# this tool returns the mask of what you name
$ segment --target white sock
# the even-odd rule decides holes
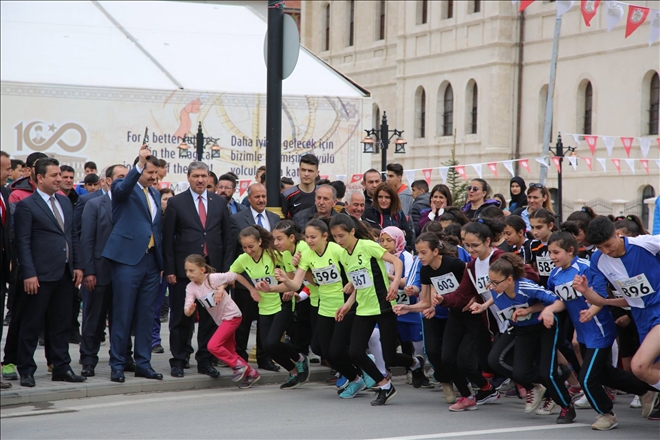
[[[391,382],[388,381],[385,385],[379,387],[382,389],[385,390],[389,390],[391,387]]]
[[[654,388],[659,391],[660,391],[660,381],[655,384],[651,385]]]
[[[411,368],[411,370],[417,370],[421,365],[418,358],[417,357],[413,357],[414,361],[414,365]]]
[[[300,356],[298,362],[301,362],[305,360],[303,359],[305,359],[303,354],[300,354]]]

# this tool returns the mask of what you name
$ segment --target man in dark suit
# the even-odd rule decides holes
[[[134,322],[135,342],[134,350],[135,364],[135,376],[161,380],[163,376],[152,369],[151,362],[151,336],[156,305],[155,301],[160,283],[163,266],[162,253],[161,218],[160,194],[153,187],[160,165],[159,160],[153,156],[145,143],[141,148],[133,167],[124,179],[117,179],[112,184],[113,230],[101,256],[111,260],[113,292],[112,321],[110,360],[112,381],[121,383],[125,381],[124,370],[131,329]]]
[[[184,261],[191,254],[205,255],[208,264],[220,272],[227,272],[233,260],[234,250],[234,240],[231,235],[231,226],[226,204],[223,198],[207,190],[209,170],[207,164],[195,161],[188,166],[187,176],[190,188],[168,200],[163,226],[163,244],[165,268],[164,274],[172,288],[170,292],[170,348],[172,355],[170,362],[172,377],[183,377],[188,352],[188,338],[194,326],[194,316],[186,317],[183,312],[186,294],[186,287],[189,282],[186,276]],[[212,366],[213,355],[207,350],[207,345],[217,326],[208,312],[200,309],[200,318],[197,336],[198,348],[196,355],[198,372],[213,377],[218,377],[220,373]]]
[[[235,201],[233,197],[236,191],[236,187],[237,181],[231,174],[223,174],[218,179],[218,183],[216,187],[216,193],[225,199],[227,203],[227,208],[230,215],[232,215],[247,209],[247,207]]]
[[[10,262],[11,254],[10,250],[11,220],[11,213],[9,209],[9,189],[5,186],[8,178],[12,170],[12,163],[8,154],[4,151],[0,151],[0,253],[0,317],[4,317],[5,291],[10,279]],[[4,389],[11,388],[11,383],[0,380],[0,389]],[[0,326],[0,341],[2,338],[3,326]]]
[[[38,343],[38,335],[45,319],[50,338],[50,360],[53,364],[52,381],[83,382],[86,378],[74,374],[71,368],[68,344],[71,331],[71,307],[73,288],[83,280],[78,237],[73,235],[73,208],[68,198],[58,194],[61,178],[59,162],[52,158],[38,160],[35,166],[37,185],[35,193],[17,204],[15,212],[16,243],[25,291],[27,295],[19,336],[18,355],[18,369],[22,386],[35,387],[34,374],[37,368],[33,356]]]
[[[110,261],[101,256],[113,229],[111,191],[100,197],[95,196],[98,191],[82,195],[81,199],[87,197],[88,201],[85,205],[81,220],[81,235],[80,240],[84,274],[83,283],[83,308],[82,341],[80,347],[80,359],[82,366],[81,376],[90,377],[95,375],[95,368],[98,362],[98,354],[105,329],[106,317],[112,305],[112,281]],[[107,168],[110,175],[108,184],[117,179],[124,179],[129,170],[122,165],[114,165]],[[132,360],[128,359],[128,363],[133,364]],[[135,369],[129,365],[127,369]]]
[[[252,184],[248,189],[248,194],[247,198],[250,204],[249,208],[231,216],[232,234],[235,238],[236,256],[240,255],[243,251],[238,239],[240,230],[256,224],[271,231],[281,219],[275,214],[266,210],[266,188],[261,184]],[[234,291],[234,300],[243,314],[242,322],[236,332],[236,352],[247,361],[248,360],[247,345],[252,321],[258,317],[257,303],[252,299],[248,291],[236,283]],[[259,328],[257,325],[257,361],[260,369],[278,371],[279,367],[270,360],[261,347],[259,332]],[[249,280],[249,276],[243,275]]]

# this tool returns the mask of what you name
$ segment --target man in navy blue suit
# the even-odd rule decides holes
[[[79,285],[83,276],[78,239],[73,233],[73,208],[69,198],[55,193],[59,190],[61,179],[59,162],[52,158],[39,159],[35,166],[37,185],[36,191],[30,196],[17,204],[14,215],[18,256],[26,296],[23,318],[21,322],[17,358],[21,386],[35,387],[34,374],[37,368],[33,356],[38,343],[38,335],[45,319],[50,338],[49,359],[53,365],[52,381],[83,382],[86,378],[74,374],[70,366],[70,358],[68,346],[71,329],[71,305],[74,286]]]
[[[111,381],[123,383],[125,379],[124,370],[129,339],[133,322],[135,334],[134,356],[135,360],[135,376],[161,380],[163,376],[152,369],[151,362],[152,330],[156,299],[161,280],[161,273],[163,269],[161,225],[161,209],[159,193],[153,188],[160,166],[159,160],[152,155],[146,144],[141,147],[137,161],[124,179],[117,179],[112,184],[112,211],[114,227],[101,256],[111,260],[113,292],[113,311],[110,355]]]

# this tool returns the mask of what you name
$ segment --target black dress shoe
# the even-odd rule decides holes
[[[220,376],[220,372],[215,368],[211,365],[207,365],[198,368],[198,373],[207,375],[213,378],[216,378]]]
[[[117,370],[113,370],[111,373],[111,380],[112,382],[123,383],[125,382],[125,376],[123,371]]]
[[[176,378],[180,378],[184,377],[184,372],[182,368],[178,367],[172,367],[171,370],[171,376]]]
[[[20,385],[24,387],[34,387],[35,385],[35,381],[33,375],[24,375],[26,376],[21,376],[20,381]]]
[[[158,344],[153,347],[152,348],[152,353],[161,354],[165,353],[164,352],[164,349],[161,344]]]
[[[136,371],[136,367],[134,362],[131,361],[126,363],[124,369],[125,372],[134,372]]]
[[[136,367],[135,373],[135,377],[143,377],[149,379],[163,380],[163,375],[157,372],[151,368],[144,370],[137,368]]]
[[[278,371],[280,370],[280,367],[274,363],[271,359],[266,362],[258,364],[259,369],[277,372]]]
[[[87,379],[86,377],[77,375],[72,371],[70,370],[65,373],[53,374],[52,381],[63,381],[73,383],[80,383],[86,381]]]
[[[85,377],[91,377],[95,376],[95,370],[94,366],[90,365],[83,365],[82,372],[81,370],[81,375]]]

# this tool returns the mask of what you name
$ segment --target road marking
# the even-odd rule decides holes
[[[550,425],[530,426],[510,428],[504,428],[484,430],[466,431],[420,435],[395,437],[389,437],[370,440],[425,440],[447,438],[484,435],[502,434],[506,433],[530,431],[549,430],[558,429],[581,428],[591,426],[587,424],[577,423],[562,425]]]

